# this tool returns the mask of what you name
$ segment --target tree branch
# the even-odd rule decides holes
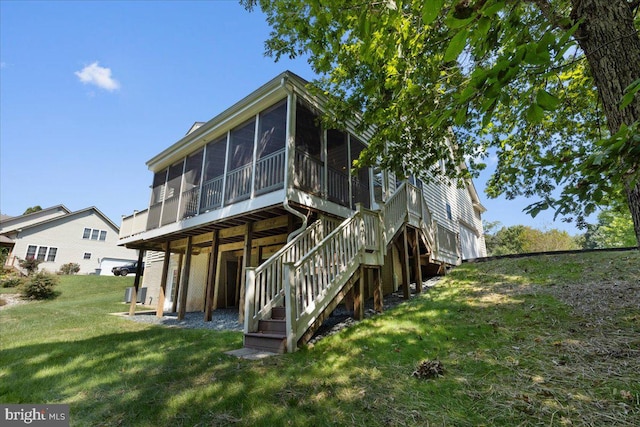
[[[553,10],[549,1],[547,0],[524,0],[535,5],[536,5],[548,21],[555,27],[561,30],[569,30],[572,26],[570,22],[567,21],[567,18],[557,13]],[[633,0],[636,1],[640,1],[640,0]]]
[[[629,2],[629,6],[632,11],[640,6],[640,0],[633,0]]]

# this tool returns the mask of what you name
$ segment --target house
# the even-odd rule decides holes
[[[364,299],[373,296],[376,307],[381,310],[383,295],[400,289],[408,298],[412,281],[421,283],[424,276],[440,274],[463,259],[486,255],[481,218],[484,209],[470,180],[463,189],[455,185],[425,184],[414,177],[398,177],[379,168],[362,169],[351,175],[350,166],[367,144],[370,134],[357,132],[353,122],[344,131],[322,128],[317,119],[323,108],[323,99],[308,92],[306,80],[286,71],[206,123],[196,123],[184,137],[149,160],[146,165],[153,173],[149,208],[122,219],[120,245],[136,249],[147,252],[143,286],[147,287],[147,304],[155,304],[159,316],[166,310],[177,311],[180,319],[188,312],[201,311],[208,321],[214,309],[237,308],[245,328],[245,347],[292,352],[305,341],[338,304],[345,303],[362,317]]]
[[[59,271],[61,266],[67,263],[76,263],[80,265],[80,274],[91,274],[112,275],[111,267],[133,261],[138,258],[136,251],[118,246],[119,228],[97,208],[91,207],[73,212],[61,204],[35,212],[15,217],[3,215],[0,221],[0,245],[9,249],[5,267],[21,270],[18,260],[32,257],[42,261],[38,269],[53,272]]]

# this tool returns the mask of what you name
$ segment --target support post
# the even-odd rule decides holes
[[[219,230],[215,229],[213,233],[212,240],[211,252],[209,260],[209,267],[207,281],[205,304],[205,321],[211,321],[212,319],[213,303],[217,265],[219,246]]]
[[[294,262],[283,262],[284,295],[285,299],[285,313],[286,335],[287,352],[291,353],[295,351],[297,347],[295,328],[296,324],[297,301],[294,272]]]
[[[374,269],[374,291],[373,289],[374,297],[374,310],[379,313],[383,312],[383,299],[382,276],[382,270],[379,266]]]
[[[164,311],[165,297],[166,287],[168,279],[168,272],[171,252],[170,251],[171,242],[167,242],[164,255],[163,266],[161,280],[159,295],[156,312],[156,316],[160,318],[163,316]]]
[[[129,314],[131,316],[135,315],[135,309],[137,301],[137,296],[139,289],[140,278],[142,274],[142,264],[144,257],[145,252],[142,248],[138,252],[138,262],[136,270],[136,275],[134,281],[133,291],[132,293]]]
[[[419,231],[416,227],[415,232],[415,246],[414,263],[416,283],[416,294],[421,294],[422,290],[422,273],[421,269],[420,248],[420,240]]]
[[[192,252],[192,236],[188,236],[187,240],[187,244],[185,258],[185,270],[183,274],[180,292],[180,300],[178,308],[178,320],[183,320],[185,316],[186,310],[190,272]]]
[[[172,299],[173,303],[172,304],[172,313],[177,311],[178,300],[179,296],[180,285],[184,255],[181,252],[179,255],[178,264],[177,275],[173,292]]]
[[[364,292],[365,272],[365,268],[361,265],[359,268],[359,277],[358,282],[354,284],[353,288],[354,298],[354,318],[357,320],[363,320],[364,316]]]
[[[246,290],[246,295],[244,311],[245,315],[244,324],[244,333],[255,332],[255,326],[253,323],[253,319],[255,315],[255,290],[256,286],[255,281],[255,268],[251,267],[246,267],[246,273],[245,282],[249,284]]]
[[[253,223],[249,221],[246,226],[245,237],[245,244],[243,252],[243,260],[242,273],[240,283],[239,310],[239,321],[241,324],[244,323],[245,313],[244,314],[245,304],[246,280],[246,268],[251,266],[251,251],[252,245]]]
[[[405,224],[403,227],[403,237],[402,235],[403,243],[403,267],[402,271],[403,287],[403,296],[406,300],[410,298],[410,265],[408,250],[408,242],[407,229]]]

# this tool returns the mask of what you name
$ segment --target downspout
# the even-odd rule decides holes
[[[292,151],[290,147],[286,146],[287,166],[284,180],[285,196],[283,204],[284,209],[302,220],[302,223],[300,227],[289,234],[286,241],[289,242],[294,239],[297,235],[301,233],[307,228],[308,222],[307,216],[290,206],[288,194],[289,194],[289,178],[295,167],[295,162],[289,162],[289,159],[293,152],[295,156],[295,143]],[[281,86],[287,94],[288,105],[286,134],[288,138],[287,141],[288,146],[291,135],[291,128],[295,120],[295,103],[295,97],[293,91],[287,86],[288,76],[284,75],[281,80]],[[289,168],[289,163],[293,164],[293,168]]]

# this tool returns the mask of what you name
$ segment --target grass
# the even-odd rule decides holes
[[[127,309],[119,302],[131,279],[78,276],[62,277],[57,300],[7,307],[0,311],[0,403],[70,403],[72,426],[195,426],[214,425],[263,426],[286,425],[426,426],[527,425],[640,425],[640,252],[622,252],[536,257],[460,266],[427,293],[298,352],[259,361],[240,360],[223,354],[242,345],[241,333],[166,328],[145,325],[106,314]],[[446,370],[442,377],[426,380],[411,376],[421,361],[439,360]]]

